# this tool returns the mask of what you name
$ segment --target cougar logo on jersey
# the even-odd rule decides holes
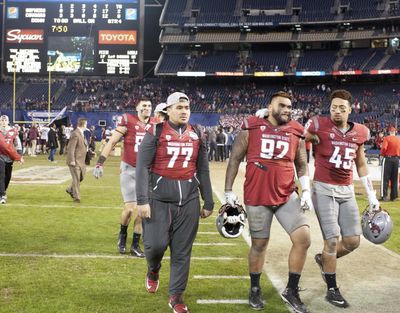
[[[170,135],[166,135],[165,137],[167,141],[170,141],[171,140],[171,136]]]
[[[139,128],[138,124],[137,126],[136,124],[135,129],[138,130]]]
[[[265,131],[266,127],[264,126],[260,126],[260,129],[263,133]]]
[[[194,132],[189,132],[189,136],[194,140],[198,140],[199,139],[198,135]]]
[[[330,138],[333,139],[334,139],[335,135],[334,133],[330,133]]]

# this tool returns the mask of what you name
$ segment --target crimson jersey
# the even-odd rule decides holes
[[[18,130],[16,128],[12,127],[9,126],[5,131],[4,129],[3,135],[5,139],[8,144],[13,144],[15,139],[18,135]]]
[[[331,120],[330,117],[312,117],[307,123],[305,128],[309,133],[317,135],[320,139],[320,144],[314,145],[315,159],[315,169],[314,180],[317,181],[337,185],[350,185],[353,181],[353,161],[360,146],[369,139],[369,129],[363,125],[355,123],[350,123],[350,128],[344,135]]]
[[[181,134],[171,127],[169,123],[166,120],[163,124],[163,128],[159,137],[155,158],[156,162],[153,163],[151,171],[159,175],[170,179],[179,180],[186,180],[191,179],[195,175],[196,169],[197,158],[200,146],[200,139],[191,125],[187,125],[186,130]],[[148,125],[147,128],[149,133],[156,135],[156,125]]]
[[[144,137],[146,124],[140,121],[137,115],[127,114],[123,114],[117,118],[117,126],[126,127],[126,132],[124,135],[124,146],[122,158],[122,161],[134,167],[136,166],[138,148]],[[151,123],[153,119],[149,119],[149,123]]]
[[[16,152],[14,148],[13,143],[9,143],[3,134],[0,131],[0,155],[4,155],[8,156],[11,160],[15,161],[19,161],[21,160],[21,156]]]
[[[243,121],[242,130],[248,130],[247,162],[244,189],[244,203],[247,205],[279,205],[285,203],[295,189],[294,177],[295,179],[294,162],[300,139],[305,129],[297,121],[292,121],[280,126],[274,126],[265,119],[261,119],[256,117],[251,117]]]

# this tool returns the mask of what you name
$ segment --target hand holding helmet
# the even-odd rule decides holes
[[[370,211],[368,206],[364,211],[362,215],[362,229],[364,237],[371,242],[375,244],[381,244],[388,240],[392,232],[393,227],[393,223],[388,212],[381,208],[377,210]]]
[[[245,224],[247,215],[244,209],[241,205],[237,204],[232,207],[228,202],[220,208],[218,216],[216,220],[216,225],[219,232],[223,237],[228,238],[236,238],[240,236],[244,229]]]

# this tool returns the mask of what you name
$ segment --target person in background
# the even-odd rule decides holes
[[[391,185],[390,201],[395,201],[398,197],[398,180],[400,153],[400,137],[396,137],[397,130],[394,126],[390,126],[388,130],[390,135],[384,137],[381,150],[380,152],[380,156],[383,157],[382,166],[381,189],[381,201],[388,201],[388,189],[389,181]]]
[[[50,125],[49,131],[47,137],[47,146],[50,151],[48,159],[51,162],[55,162],[54,158],[58,147],[57,135],[55,125],[54,123]]]
[[[66,189],[66,192],[72,197],[74,202],[79,203],[81,202],[80,191],[80,184],[83,180],[86,172],[86,166],[85,161],[87,150],[88,144],[84,136],[84,132],[87,127],[87,120],[83,118],[79,118],[78,123],[76,129],[72,132],[68,143],[67,150],[67,164],[69,167],[72,178],[72,183],[70,187]]]
[[[36,157],[36,155],[37,141],[39,136],[39,132],[37,128],[36,124],[32,124],[31,128],[29,130],[28,136],[29,142],[28,155],[34,157]]]

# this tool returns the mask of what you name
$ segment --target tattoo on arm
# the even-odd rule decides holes
[[[296,169],[297,175],[298,177],[307,176],[308,176],[307,154],[306,151],[305,144],[305,140],[300,140],[296,153],[295,161],[294,161]]]
[[[240,131],[235,139],[233,144],[232,151],[227,168],[225,180],[225,190],[232,190],[233,183],[237,175],[240,164],[244,157],[247,151],[248,145],[248,131]]]

